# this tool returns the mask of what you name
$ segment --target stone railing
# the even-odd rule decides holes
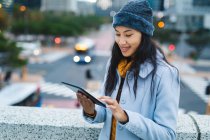
[[[84,121],[81,115],[81,110],[69,109],[54,109],[40,108],[18,107],[0,107],[0,140],[97,140],[102,124],[93,125],[88,123]],[[210,140],[210,116],[200,115],[179,115],[178,121],[177,134],[177,140]]]

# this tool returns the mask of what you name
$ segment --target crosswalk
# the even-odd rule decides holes
[[[186,111],[185,109],[181,108],[179,108],[178,113],[179,115],[184,114],[200,114],[198,112],[194,111]]]
[[[193,92],[193,93],[197,95],[206,103],[209,101],[210,96],[205,94],[205,91],[208,84],[208,80],[207,82],[204,78],[194,75],[196,74],[196,70],[192,68],[192,67],[185,63],[181,63],[175,62],[177,63],[173,63],[179,70],[181,73],[181,81],[190,88]]]
[[[43,82],[40,85],[40,89],[42,94],[43,93],[56,96],[68,97],[69,98],[76,99],[76,97],[75,93],[64,85],[56,83],[47,82]]]
[[[76,94],[71,90],[64,85],[56,83],[46,82],[42,82],[40,86],[41,92],[42,93],[50,95],[58,96],[66,98],[76,99]],[[194,114],[198,114],[198,113],[194,111],[190,111],[188,112],[184,109],[183,108],[179,108],[178,114],[187,114],[185,113]],[[91,91],[91,95],[92,94],[96,97],[98,96],[96,91],[94,92],[95,91]]]
[[[48,63],[52,63],[67,56],[68,55],[70,54],[67,52],[52,52],[50,53],[44,54],[38,57],[33,58],[35,57],[33,57],[29,58],[29,63],[32,64],[38,64],[36,63],[41,64]]]
[[[204,78],[190,76],[186,75],[182,75],[181,79],[184,84],[186,85],[197,95],[206,103],[209,101],[209,96],[205,94],[205,90],[208,84],[208,82],[203,79]]]
[[[45,94],[57,96],[69,98],[76,99],[76,95],[74,91],[73,91],[69,88],[62,84],[47,82],[42,82],[40,85],[40,89],[42,94],[43,93]],[[89,92],[90,92],[93,96],[98,97],[98,91],[96,90],[84,89]]]

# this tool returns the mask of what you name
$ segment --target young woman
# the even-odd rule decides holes
[[[104,125],[99,136],[99,140],[137,140],[141,139],[148,140],[176,140],[176,128],[178,109],[180,90],[180,84],[178,70],[167,62],[164,55],[151,39],[154,29],[152,21],[152,11],[147,1],[145,0],[131,0],[114,16],[113,22],[113,26],[115,30],[115,43],[113,47],[111,59],[108,62],[103,86],[102,87],[100,100],[106,103],[107,109],[96,105],[89,99],[80,93],[77,93],[77,97],[83,108],[83,115],[86,120],[91,123],[99,123],[104,122]]]

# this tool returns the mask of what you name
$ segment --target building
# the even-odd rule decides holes
[[[174,0],[175,2],[173,6],[169,7],[170,8],[166,10],[165,14],[169,19],[169,23],[171,18],[171,17],[175,17],[173,21],[173,27],[181,31],[185,31],[192,30],[190,31],[196,30],[200,28],[210,28],[209,21],[210,23],[210,0],[199,0],[199,3],[198,0]]]
[[[94,9],[95,3],[93,3],[85,1],[78,1],[77,3],[79,11],[79,14],[82,15],[94,15],[95,14],[95,10]]]
[[[106,16],[108,16],[113,15],[111,13],[118,11],[123,5],[129,1],[130,0],[97,0],[95,7],[95,13],[99,15]]]
[[[12,13],[14,2],[13,0],[0,0],[1,7],[6,11],[9,13]]]
[[[148,0],[148,1],[150,4],[151,8],[155,11],[163,11],[164,9],[164,0]]]
[[[41,3],[41,11],[49,11],[64,12],[74,12],[72,13],[78,14],[79,12],[77,5],[77,0],[42,0]]]
[[[41,5],[41,0],[14,0],[14,3],[17,4],[26,6],[31,9],[40,9]]]

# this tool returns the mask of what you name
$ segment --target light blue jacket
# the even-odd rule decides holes
[[[148,140],[176,140],[176,128],[178,109],[179,100],[180,92],[180,83],[178,71],[173,67],[164,62],[161,57],[158,57],[158,64],[157,71],[154,77],[154,88],[155,86],[154,93],[151,89],[151,83],[152,73],[153,67],[151,63],[147,61],[141,65],[139,75],[138,81],[136,99],[133,90],[134,81],[133,72],[127,72],[126,79],[124,83],[119,104],[126,112],[129,118],[129,122],[123,125],[117,121],[116,136],[116,140],[141,140],[139,139]],[[111,125],[112,113],[110,109],[106,109],[100,106],[96,106],[97,115],[94,119],[84,116],[85,120],[91,123],[99,123],[104,122],[104,125],[99,136],[99,140],[109,140]],[[118,91],[120,81],[118,80],[116,87],[111,97],[115,99]],[[104,85],[100,93],[104,96]],[[128,80],[130,91],[126,81]],[[118,72],[118,77],[120,77],[119,74]]]

